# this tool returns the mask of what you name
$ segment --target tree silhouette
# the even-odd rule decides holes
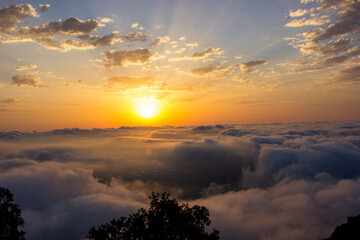
[[[170,198],[170,194],[164,193],[161,194],[153,192],[150,196],[150,207],[148,210],[141,208],[136,213],[132,214],[128,217],[122,217],[118,219],[114,219],[109,222],[96,227],[90,228],[87,238],[91,239],[100,240],[117,240],[121,239],[132,240],[178,240],[215,240],[219,239],[219,231],[214,229],[211,233],[205,232],[205,226],[209,226],[211,222],[209,218],[209,212],[206,207],[195,205],[191,208],[186,204],[179,205],[176,199]]]
[[[336,227],[334,231],[330,237],[322,240],[359,240],[360,238],[360,215],[359,215],[355,217],[348,217],[348,218],[347,222]]]
[[[18,229],[19,225],[23,227],[25,223],[21,215],[21,210],[18,204],[13,203],[13,195],[8,188],[0,187],[0,239],[22,240],[26,239],[24,238],[25,232]]]

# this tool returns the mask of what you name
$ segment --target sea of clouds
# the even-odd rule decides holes
[[[121,216],[127,216],[141,207],[148,207],[148,193],[167,191],[182,201],[206,206],[210,211],[211,227],[220,230],[220,239],[275,240],[289,240],[318,239],[328,237],[336,225],[346,221],[346,217],[360,214],[360,121],[346,122],[330,122],[247,125],[223,125],[188,127],[125,127],[106,129],[60,129],[47,132],[0,132],[0,186],[8,187],[15,195],[15,200],[22,208],[27,239],[80,239],[85,238],[89,228]]]

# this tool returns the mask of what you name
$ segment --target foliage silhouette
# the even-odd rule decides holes
[[[21,215],[21,210],[18,204],[13,203],[13,195],[8,188],[0,187],[0,239],[13,240],[24,240],[25,232],[18,229],[19,226],[23,227],[25,223]]]
[[[148,210],[141,208],[136,213],[132,214],[128,217],[122,217],[118,219],[114,219],[109,222],[96,227],[91,227],[87,236],[89,239],[102,240],[117,240],[121,239],[134,240],[148,240],[152,239],[165,240],[215,240],[219,239],[219,231],[214,229],[211,233],[205,232],[205,226],[209,226],[211,222],[209,218],[209,212],[206,207],[195,205],[191,208],[186,204],[179,205],[176,199],[170,198],[170,194],[164,193],[161,194],[153,192],[150,196],[150,207]]]
[[[330,237],[322,240],[359,240],[360,238],[360,215],[359,215],[355,217],[348,217],[348,218],[347,222],[336,227],[334,231]]]

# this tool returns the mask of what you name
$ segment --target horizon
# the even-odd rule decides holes
[[[43,133],[50,132],[56,130],[76,130],[74,129],[83,130],[93,130],[97,129],[104,130],[110,129],[133,128],[163,128],[168,127],[179,128],[190,127],[188,128],[197,127],[209,127],[224,126],[229,127],[233,126],[233,127],[257,125],[289,125],[300,124],[333,123],[355,123],[360,122],[360,120],[327,120],[321,121],[307,121],[285,122],[270,122],[248,123],[228,123],[224,124],[218,123],[211,124],[185,125],[122,125],[110,127],[101,127],[81,128],[76,126],[70,127],[43,129],[19,130],[21,129],[0,130],[0,133],[11,132],[15,132],[17,131],[25,133],[33,133],[31,132]]]

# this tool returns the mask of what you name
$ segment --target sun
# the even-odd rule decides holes
[[[140,117],[144,119],[150,119],[156,117],[159,113],[160,112],[159,105],[159,101],[153,97],[150,97],[146,96],[137,100],[136,114]]]

